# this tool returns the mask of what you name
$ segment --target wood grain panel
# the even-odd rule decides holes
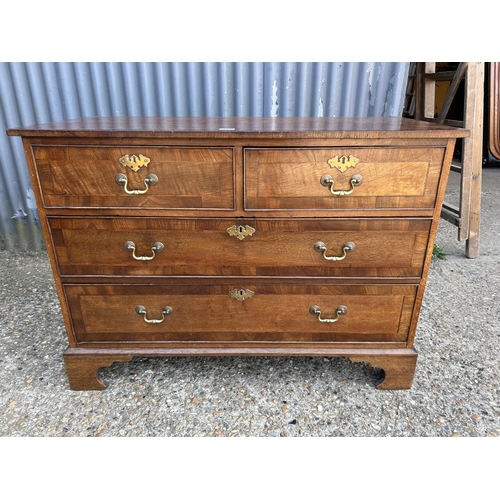
[[[292,138],[303,141],[309,139],[347,139],[352,142],[359,139],[389,140],[393,138],[400,138],[404,140],[467,137],[469,132],[463,129],[401,117],[161,117],[139,116],[137,117],[86,117],[8,130],[8,135],[21,135],[27,137],[56,137],[84,138],[90,142],[96,138],[134,139],[141,138],[146,140],[179,138],[196,139],[207,138],[212,140],[221,138],[231,140],[241,137],[256,140],[263,138],[279,142]]]
[[[65,291],[71,311],[77,340],[82,342],[187,341],[335,341],[405,341],[409,325],[408,315],[415,297],[417,286],[385,285],[360,286],[356,285],[342,286],[322,285],[306,286],[278,284],[255,284],[242,280],[222,285],[100,285],[66,285]],[[335,323],[322,323],[309,310],[312,305],[320,306],[323,317],[333,317],[338,306],[345,305],[348,312]],[[160,319],[162,309],[168,305],[174,310],[161,324],[147,324],[135,308],[139,305],[145,306],[149,319]],[[256,293],[253,297],[241,302],[227,295],[233,289],[248,289]]]
[[[430,223],[428,219],[307,219],[303,220],[237,219],[199,219],[131,218],[62,218],[50,217],[49,222],[60,271],[62,275],[190,276],[260,276],[419,277],[422,271]],[[151,248],[155,242],[162,242],[166,249],[149,261],[137,261],[124,246],[125,241],[134,241],[137,256],[153,256]],[[320,241],[327,247],[326,256],[342,256],[345,243],[354,242],[355,248],[340,261],[327,261],[321,252],[315,251],[314,244]],[[229,235],[226,229],[234,225],[241,226],[250,225],[256,233],[241,240]]]
[[[44,203],[48,207],[131,207],[154,208],[187,208],[198,209],[209,208],[234,209],[233,157],[233,148],[119,147],[77,147],[37,146],[32,148],[40,181]],[[145,195],[133,195],[125,193],[123,187],[115,182],[116,174],[126,174],[128,181],[128,189],[143,190],[145,177],[153,172],[158,178],[158,184],[150,187]],[[122,165],[118,160],[127,154],[139,156],[141,154],[150,159],[149,164],[136,172]]]
[[[245,209],[302,209],[306,210],[323,209],[340,210],[344,209],[433,208],[436,198],[438,184],[445,148],[393,148],[298,149],[247,148],[245,152]],[[351,194],[344,196],[333,196],[328,188],[320,184],[320,179],[325,174],[332,175],[335,190],[351,190],[350,180],[354,174],[361,174],[364,180]],[[360,163],[342,173],[328,164],[329,158],[353,155]]]

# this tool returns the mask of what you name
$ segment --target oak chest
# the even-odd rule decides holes
[[[343,356],[384,369],[385,376],[378,389],[410,389],[417,360],[414,339],[455,140],[468,134],[465,130],[399,118],[89,118],[7,131],[22,137],[69,341],[64,357],[71,389],[79,390],[104,389],[97,369],[138,356],[253,355],[278,356]]]

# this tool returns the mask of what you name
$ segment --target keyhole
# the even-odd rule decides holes
[[[239,232],[242,233],[244,228],[241,226],[239,228]]]

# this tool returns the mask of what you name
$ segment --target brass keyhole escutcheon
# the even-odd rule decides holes
[[[253,297],[256,293],[251,290],[247,289],[233,289],[227,294],[232,298],[237,300],[240,302],[242,302]]]
[[[345,172],[349,168],[353,168],[359,163],[359,159],[351,155],[347,156],[343,155],[341,157],[337,156],[330,158],[327,162],[331,168],[337,168],[341,173]]]
[[[240,225],[234,225],[226,229],[226,232],[231,236],[235,237],[241,241],[245,238],[254,234],[256,230],[252,227],[248,225],[244,226]]]
[[[134,154],[132,155],[127,154],[117,160],[122,164],[123,167],[128,168],[135,172],[139,171],[140,168],[147,167],[151,160],[147,157],[141,154],[137,155]]]

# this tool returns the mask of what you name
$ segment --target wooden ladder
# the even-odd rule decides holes
[[[414,111],[413,118],[469,129],[471,134],[469,138],[463,138],[460,159],[452,162],[452,171],[460,173],[460,197],[459,206],[453,206],[445,200],[440,216],[458,227],[458,241],[466,241],[466,255],[469,259],[478,257],[479,253],[482,165],[483,119],[484,95],[484,62],[460,62],[456,68],[450,71],[436,71],[436,62],[418,62],[410,64],[408,88],[415,97],[407,116]],[[447,116],[461,82],[465,79],[463,120],[449,120]],[[435,117],[435,90],[437,81],[449,81],[450,85],[440,110]]]

